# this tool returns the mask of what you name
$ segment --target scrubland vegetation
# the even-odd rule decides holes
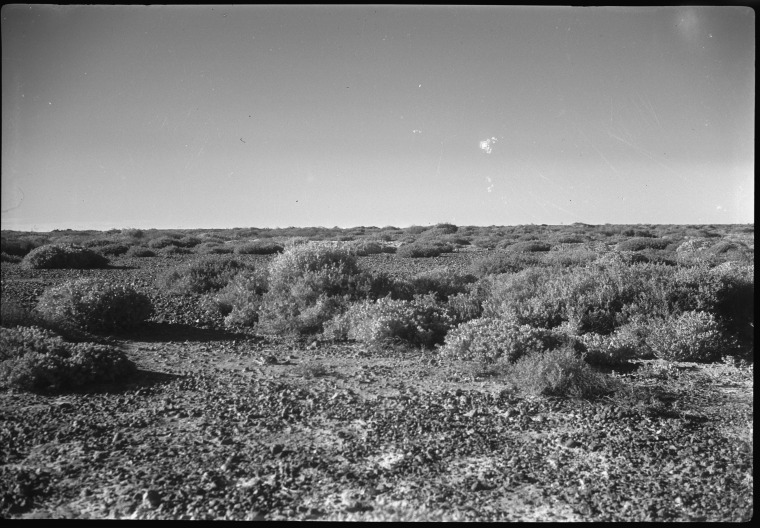
[[[568,226],[461,227],[443,223],[433,226],[392,227],[199,230],[173,231],[126,229],[103,232],[56,231],[43,234],[2,232],[3,287],[0,388],[46,395],[129,382],[139,378],[138,364],[127,356],[120,341],[138,341],[150,325],[168,330],[179,324],[244,340],[284,340],[308,355],[321,346],[348,347],[370,358],[392,351],[404,357],[420,357],[443,370],[457,364],[458,379],[494,383],[515,397],[588,402],[593,406],[612,401],[634,408],[651,404],[652,393],[638,389],[618,373],[671,364],[728,365],[745,372],[753,363],[754,315],[754,226],[591,226],[580,224]],[[305,359],[296,372],[304,379],[330,382],[332,371],[316,359]],[[18,501],[6,493],[3,515],[11,514]]]

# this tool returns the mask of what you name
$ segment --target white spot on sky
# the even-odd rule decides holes
[[[723,206],[721,205],[717,205],[716,208],[716,210],[720,211],[723,210]]]
[[[414,134],[421,134],[422,132],[421,130],[415,129],[411,132]]]
[[[419,83],[418,88],[421,88],[422,86],[422,84],[420,84]]]
[[[489,155],[492,151],[493,145],[499,140],[495,137],[491,137],[484,140],[480,141],[479,146],[480,149],[485,151]]]

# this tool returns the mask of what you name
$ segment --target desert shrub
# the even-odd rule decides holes
[[[540,258],[543,265],[551,267],[569,267],[587,265],[598,259],[598,253],[590,249],[582,247],[560,248],[553,246],[551,251],[541,254]]]
[[[131,228],[126,228],[121,230],[121,234],[135,239],[139,239],[143,238],[145,234],[143,230]]]
[[[93,383],[112,382],[124,379],[137,371],[135,364],[129,360],[123,352],[113,347],[92,343],[69,343],[53,332],[37,327],[16,327],[12,328],[0,328],[0,386],[7,388],[16,388],[24,390],[57,389],[79,388]]]
[[[708,251],[713,254],[720,255],[724,254],[730,251],[740,251],[747,248],[745,244],[738,242],[727,240],[722,240],[709,247]]]
[[[35,247],[29,241],[16,239],[8,239],[5,237],[0,238],[0,252],[1,252],[10,256],[15,256],[22,257],[29,253]]]
[[[560,348],[544,352],[536,351],[528,354],[519,359],[506,370],[506,380],[514,387],[524,393],[535,396],[545,396],[586,398],[608,394],[614,387],[611,379],[601,373],[596,371],[570,346]]]
[[[22,257],[3,252],[1,253],[0,254],[0,261],[2,262],[15,263],[19,263],[22,261]]]
[[[603,335],[591,332],[580,335],[577,339],[586,348],[586,361],[591,364],[610,366],[615,366],[623,364],[636,357],[641,355],[638,348],[639,344],[626,332],[618,333],[617,331],[608,335]]]
[[[237,254],[251,254],[266,255],[280,253],[284,250],[283,246],[269,241],[255,241],[251,242],[238,244],[234,248],[234,252]]]
[[[464,360],[475,360],[486,363],[503,362],[513,362],[529,352],[535,350],[546,350],[556,347],[559,343],[557,336],[548,330],[534,328],[528,325],[520,325],[509,319],[479,318],[462,323],[454,328],[446,335],[444,344],[439,350],[442,357]]]
[[[732,345],[722,334],[721,328],[713,315],[705,312],[697,311],[689,311],[667,318],[653,321],[650,325],[649,335],[647,337],[647,343],[656,357],[671,361],[691,361],[704,362],[713,360],[720,357],[730,349]]]
[[[477,259],[470,265],[469,272],[477,277],[483,277],[489,275],[494,275],[508,273],[515,273],[525,269],[540,265],[540,261],[538,257],[529,253],[508,253],[500,251],[495,251]]]
[[[418,235],[431,228],[428,227],[415,225],[412,225],[404,230],[406,233],[414,235]]]
[[[360,281],[364,276],[359,269],[356,256],[349,248],[328,243],[316,242],[307,244],[291,245],[272,260],[269,267],[269,289],[263,297],[259,321],[260,328],[275,333],[300,333],[304,334],[320,332],[323,324],[345,308],[347,302],[356,298]]]
[[[44,318],[56,321],[65,321],[82,330],[93,332],[121,331],[130,329],[140,324],[152,315],[153,309],[150,299],[144,294],[137,292],[131,285],[113,283],[98,279],[79,279],[66,282],[58,286],[46,289],[39,298],[36,309]]]
[[[162,236],[150,240],[147,244],[149,248],[156,249],[160,249],[172,245],[176,245],[177,239],[169,236]]]
[[[356,242],[351,246],[354,250],[357,256],[365,256],[384,253],[396,253],[396,247],[386,245],[375,241],[362,240]]]
[[[711,246],[713,243],[710,239],[704,238],[695,238],[682,242],[676,249],[676,253],[703,251]]]
[[[530,241],[519,241],[505,247],[505,250],[511,252],[526,252],[528,253],[549,251],[551,248],[551,244],[545,242],[541,242],[536,240],[532,240]]]
[[[129,250],[129,246],[119,243],[111,243],[97,247],[96,251],[102,255],[111,256],[117,256],[125,254]]]
[[[78,246],[70,246],[51,244],[36,248],[27,254],[22,261],[22,266],[32,269],[79,269],[102,268],[107,267],[108,263],[107,258],[91,250]]]
[[[442,245],[426,242],[421,242],[417,241],[411,243],[403,244],[397,249],[396,254],[401,257],[408,258],[422,258],[437,257],[446,252],[451,252],[453,248],[447,245]]]
[[[196,246],[202,243],[202,239],[198,237],[194,236],[187,235],[182,237],[175,240],[174,245],[178,247],[185,248],[191,248]]]
[[[582,243],[586,241],[587,237],[575,234],[567,234],[559,233],[552,236],[549,240],[552,245],[561,244],[569,244]]]
[[[630,229],[625,229],[620,233],[624,236],[628,237],[649,238],[655,238],[658,236],[645,229],[640,229],[628,228]]]
[[[412,294],[426,294],[433,293],[439,301],[447,301],[450,296],[457,294],[468,292],[468,286],[478,280],[472,275],[460,275],[446,268],[440,268],[420,273],[409,279]]]
[[[335,339],[347,338],[367,343],[376,344],[395,339],[399,339],[421,347],[430,347],[442,343],[447,331],[454,324],[454,320],[445,305],[438,303],[433,296],[420,296],[411,301],[397,300],[386,298],[373,301],[364,301],[352,304],[345,313],[336,317],[325,325],[324,335],[328,338]]]
[[[218,313],[225,317],[224,322],[226,327],[232,329],[248,327],[253,327],[258,321],[258,315],[263,295],[267,290],[267,273],[257,270],[244,270],[233,277],[224,287],[217,291],[208,293],[204,296],[202,303],[207,309]]]
[[[209,255],[218,254],[230,254],[234,252],[234,247],[230,245],[226,245],[216,242],[205,242],[195,247],[195,252],[199,254],[205,254]]]
[[[174,267],[168,270],[158,278],[157,282],[160,288],[169,293],[182,295],[193,294],[202,294],[212,291],[219,290],[227,285],[234,276],[243,271],[252,269],[241,261],[228,257],[217,258],[213,257],[206,257],[193,260]]]
[[[88,248],[96,248],[115,243],[112,239],[95,238],[87,241],[83,242],[82,246]]]
[[[161,248],[158,253],[163,256],[183,255],[188,254],[192,254],[193,250],[189,248],[171,245]]]
[[[622,241],[617,244],[617,249],[621,251],[639,251],[647,249],[665,249],[673,242],[668,239],[655,238],[635,237]]]
[[[489,236],[477,236],[472,238],[471,244],[481,248],[489,249],[493,249],[497,246],[499,239]]]
[[[148,248],[141,246],[133,246],[128,249],[125,255],[129,257],[135,257],[142,258],[151,257],[155,257],[156,253],[152,250]]]
[[[433,228],[444,234],[450,234],[457,233],[459,229],[456,225],[449,223],[445,222],[441,223],[435,225]]]

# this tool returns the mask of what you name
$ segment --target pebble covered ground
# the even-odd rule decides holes
[[[358,344],[289,340],[223,333],[194,310],[192,302],[159,295],[152,285],[158,273],[179,262],[178,258],[116,259],[116,270],[23,270],[14,264],[2,264],[2,298],[32,305],[43,289],[67,277],[102,275],[133,283],[152,295],[158,312],[146,329],[119,340],[140,369],[139,376],[121,384],[74,393],[34,394],[9,390],[0,392],[0,516],[5,518],[350,520],[597,521],[749,521],[753,516],[752,369],[724,365],[668,364],[655,360],[639,362],[614,376],[646,397],[590,401],[523,397],[507,390],[497,379],[476,379],[464,363],[441,363],[434,353],[395,348],[369,350]],[[472,255],[456,254],[433,259],[404,259],[383,255],[361,259],[362,265],[396,273],[412,273],[444,264],[465,270]],[[264,262],[270,257],[246,257]]]

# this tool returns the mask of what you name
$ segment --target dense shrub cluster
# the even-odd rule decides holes
[[[249,254],[266,255],[280,253],[284,250],[283,246],[270,241],[254,241],[252,242],[242,243],[235,245],[234,252],[238,254]]]
[[[155,251],[145,247],[141,246],[131,246],[128,250],[125,255],[129,257],[135,257],[142,258],[151,257],[155,257],[156,255]]]
[[[400,339],[416,346],[431,347],[442,342],[448,330],[455,324],[455,320],[445,306],[438,303],[434,296],[420,296],[411,301],[397,300],[386,298],[352,304],[345,313],[336,317],[326,325],[324,333],[326,337],[336,339],[347,338],[374,344],[395,339]]]
[[[242,271],[252,269],[242,261],[229,257],[208,257],[206,258],[199,258],[175,267],[169,270],[159,277],[157,282],[161,288],[169,293],[184,295],[191,294],[201,294],[218,290],[226,286],[233,277]]]
[[[102,268],[107,267],[109,261],[106,257],[83,247],[51,244],[38,247],[28,253],[24,258],[21,264],[25,267],[33,269],[79,269]]]
[[[260,328],[268,332],[279,333],[316,333],[322,331],[324,323],[345,309],[346,303],[358,297],[359,285],[363,276],[359,269],[356,256],[349,248],[316,242],[291,246],[272,260],[269,267],[269,278],[268,291],[263,295],[259,321]]]
[[[529,252],[527,253],[549,251],[552,246],[548,243],[535,240],[529,241],[521,241],[505,246],[505,250],[511,252]]]
[[[92,332],[104,332],[128,330],[140,324],[152,315],[153,309],[150,299],[127,284],[115,284],[101,279],[79,279],[66,282],[58,286],[46,289],[39,299],[36,309],[46,319],[68,322],[81,329]]]
[[[647,249],[657,249],[659,250],[667,248],[672,242],[671,240],[657,238],[635,237],[623,241],[617,244],[617,249],[621,251],[641,251]]]
[[[721,328],[713,315],[699,311],[689,311],[652,322],[649,333],[646,340],[654,355],[659,358],[671,361],[692,361],[705,362],[719,358],[731,350],[732,344],[722,333]]]
[[[410,258],[422,258],[437,257],[444,253],[453,251],[453,248],[449,245],[441,243],[417,241],[404,244],[397,249],[396,254],[401,257]]]
[[[557,346],[560,341],[556,334],[550,331],[533,327],[529,325],[519,325],[513,320],[506,318],[479,318],[462,323],[447,334],[445,338],[445,345],[439,350],[443,357],[465,360],[475,360],[487,363],[502,362],[512,362],[532,351],[545,351]]]
[[[12,328],[0,328],[0,387],[28,390],[80,388],[93,383],[112,382],[123,379],[136,372],[136,366],[121,351],[113,347],[91,343],[69,343],[53,332],[36,327],[16,327]]]

